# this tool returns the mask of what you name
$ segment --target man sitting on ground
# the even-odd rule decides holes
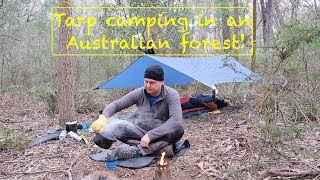
[[[182,111],[180,101],[180,97],[177,91],[164,85],[164,72],[160,65],[153,65],[146,68],[144,75],[144,87],[139,88],[131,92],[119,99],[106,106],[99,118],[91,124],[92,129],[99,133],[93,138],[95,144],[102,148],[109,149],[114,141],[118,140],[131,146],[113,149],[118,157],[120,159],[132,158],[154,154],[160,151],[165,151],[168,153],[168,157],[173,156],[172,149],[172,145],[180,140],[184,134],[184,130],[182,126]],[[111,121],[108,118],[120,111],[133,105],[136,105],[138,109],[131,117],[126,120],[121,120],[115,119]]]

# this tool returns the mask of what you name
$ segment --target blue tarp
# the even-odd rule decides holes
[[[118,75],[99,86],[98,89],[117,88],[135,88],[142,87],[144,83],[144,71],[147,66],[157,64],[163,68],[165,73],[164,82],[167,86],[190,84],[194,79],[210,87],[214,84],[233,82],[253,82],[261,79],[262,78],[243,66],[232,57],[224,57],[220,56],[212,57],[171,57],[149,56],[142,56],[130,66]]]

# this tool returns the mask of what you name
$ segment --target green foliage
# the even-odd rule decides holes
[[[319,41],[320,31],[320,27],[312,24],[309,24],[296,21],[287,24],[284,28],[276,37],[273,45],[277,51],[278,56],[283,60],[286,59],[293,54],[293,52],[299,48],[302,44],[307,43],[312,43],[316,41],[317,42]],[[314,43],[317,44],[319,43]]]
[[[96,99],[96,95],[93,91],[90,91],[86,92],[80,92],[76,93],[75,98],[76,99],[75,104],[76,111],[79,113],[83,113],[81,114],[93,112],[97,109],[97,105],[95,101]]]
[[[268,124],[263,125],[258,128],[260,133],[264,135],[264,137],[270,140],[274,143],[279,143],[285,141],[289,141],[299,137],[301,134],[301,130],[295,125],[294,124],[286,127],[281,127],[278,125],[270,123],[266,123]]]
[[[131,62],[136,59],[134,58],[129,58],[109,57],[91,57],[75,63],[74,70],[75,89],[76,93],[80,89],[94,89],[100,84],[113,77],[122,71],[131,64]]]
[[[261,110],[263,118],[268,121],[270,121],[275,120],[275,116],[277,112],[277,94],[275,90],[275,89],[272,84],[267,84],[265,88],[266,88],[266,92],[264,97],[263,97]]]
[[[315,38],[310,44],[310,46],[309,46],[311,50],[313,50],[318,51],[320,48],[320,38]]]
[[[0,37],[1,44],[0,45],[0,49],[2,53],[0,57],[3,63],[3,68],[1,72],[1,78],[5,85],[3,86],[21,85],[27,88],[29,88],[44,82],[48,80],[52,80],[51,75],[52,64],[49,48],[49,44],[48,31],[50,28],[50,20],[47,15],[50,9],[48,6],[46,8],[40,5],[42,3],[31,1],[6,1],[1,8],[0,25]]]
[[[11,132],[7,129],[3,128],[0,128],[0,151],[6,150],[9,149],[13,149],[20,150],[24,148],[26,144],[31,138],[31,134],[29,134],[18,132],[20,133],[15,132]]]
[[[318,111],[316,104],[312,103],[307,99],[303,99],[302,97],[294,96],[294,97],[287,100],[287,102],[290,112],[290,119],[296,122],[301,122],[306,120],[311,121],[312,121],[316,120]],[[306,98],[310,98],[308,96],[313,96],[312,94],[308,94]]]
[[[314,72],[316,73],[312,73],[311,75],[314,80],[319,82],[320,80],[320,72]]]
[[[40,98],[42,101],[46,103],[47,107],[47,111],[49,115],[52,115],[58,112],[58,94],[55,85],[51,84],[43,84],[45,85],[40,85],[29,90],[30,95]],[[81,91],[76,89],[75,98],[75,107],[77,112],[80,113],[87,113],[92,112],[97,109],[96,108],[96,101],[95,103],[96,97],[97,99],[96,94],[92,91]]]
[[[296,78],[296,75],[300,73],[303,68],[303,64],[302,63],[299,59],[292,57],[291,57],[287,59],[287,63],[288,64],[284,65],[283,70],[284,75],[288,78]]]
[[[252,121],[252,117],[250,113],[251,112],[247,113],[240,113],[239,115],[240,119],[241,119],[248,122]]]
[[[49,84],[38,85],[40,86],[35,87],[30,90],[29,91],[30,94],[41,99],[42,101],[46,103],[47,107],[47,112],[51,115],[55,114],[58,110],[58,98],[57,89],[53,84],[47,83]]]

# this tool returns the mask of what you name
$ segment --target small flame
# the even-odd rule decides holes
[[[158,164],[163,165],[164,165],[164,160],[165,152],[161,153],[162,157],[161,155],[160,163]]]

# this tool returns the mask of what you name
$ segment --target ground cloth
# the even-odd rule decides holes
[[[151,156],[147,156],[136,158],[127,159],[123,160],[119,160],[117,165],[122,167],[133,168],[140,168],[148,166],[155,166],[156,163],[160,157],[156,157],[155,155],[149,155]],[[189,148],[190,148],[190,144],[188,140],[182,140],[178,142],[177,142],[173,149],[174,155],[174,157],[167,160],[171,163],[175,162],[178,158],[179,157],[186,153]],[[93,160],[100,161],[105,161],[107,154],[111,150],[106,150],[104,151],[96,154],[92,154],[88,156]]]

